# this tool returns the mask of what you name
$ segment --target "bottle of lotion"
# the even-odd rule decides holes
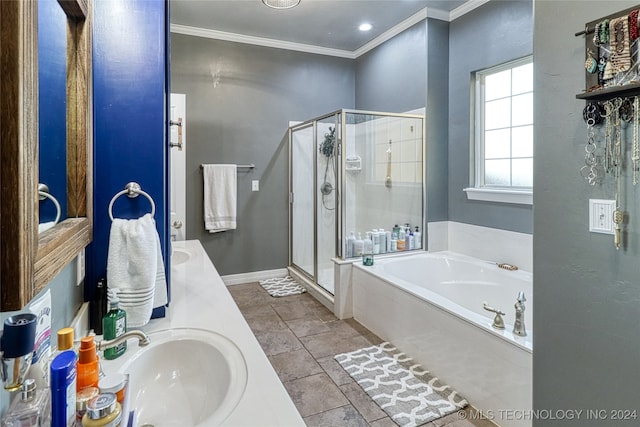
[[[98,387],[99,373],[99,364],[93,335],[81,339],[81,343],[77,363],[77,392],[87,387]],[[74,415],[75,413],[75,403],[74,405]]]
[[[414,245],[415,249],[421,249],[422,247],[422,242],[421,237],[422,239],[421,233],[418,226],[415,227],[414,238]]]

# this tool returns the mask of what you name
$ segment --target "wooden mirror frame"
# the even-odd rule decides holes
[[[68,218],[49,230],[38,234],[38,87],[37,0],[0,1],[0,116],[0,311],[20,310],[91,242],[93,233],[92,206],[92,148],[91,37],[90,6],[87,0],[57,0],[67,16],[67,190]]]

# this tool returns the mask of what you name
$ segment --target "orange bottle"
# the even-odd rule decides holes
[[[98,387],[99,375],[99,363],[96,350],[96,347],[93,336],[89,336],[81,339],[81,341],[77,365],[77,392],[87,387]]]

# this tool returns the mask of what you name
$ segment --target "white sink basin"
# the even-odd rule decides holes
[[[191,258],[191,254],[187,251],[182,249],[173,249],[170,260],[171,260],[171,265],[177,265],[181,264],[185,262]]]
[[[197,329],[177,329],[149,333],[151,342],[147,347],[142,347],[120,367],[119,372],[130,374],[130,410],[135,410],[138,426],[148,425],[156,427],[167,426],[216,426],[226,419],[238,404],[245,390],[247,379],[247,371],[246,364],[241,352],[233,342],[221,335],[208,331]]]

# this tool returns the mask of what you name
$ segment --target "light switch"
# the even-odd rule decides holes
[[[259,180],[252,180],[252,191],[256,192],[259,191]]]
[[[615,226],[613,219],[613,214],[616,208],[616,204],[615,200],[589,199],[589,231],[595,233],[614,234]]]

